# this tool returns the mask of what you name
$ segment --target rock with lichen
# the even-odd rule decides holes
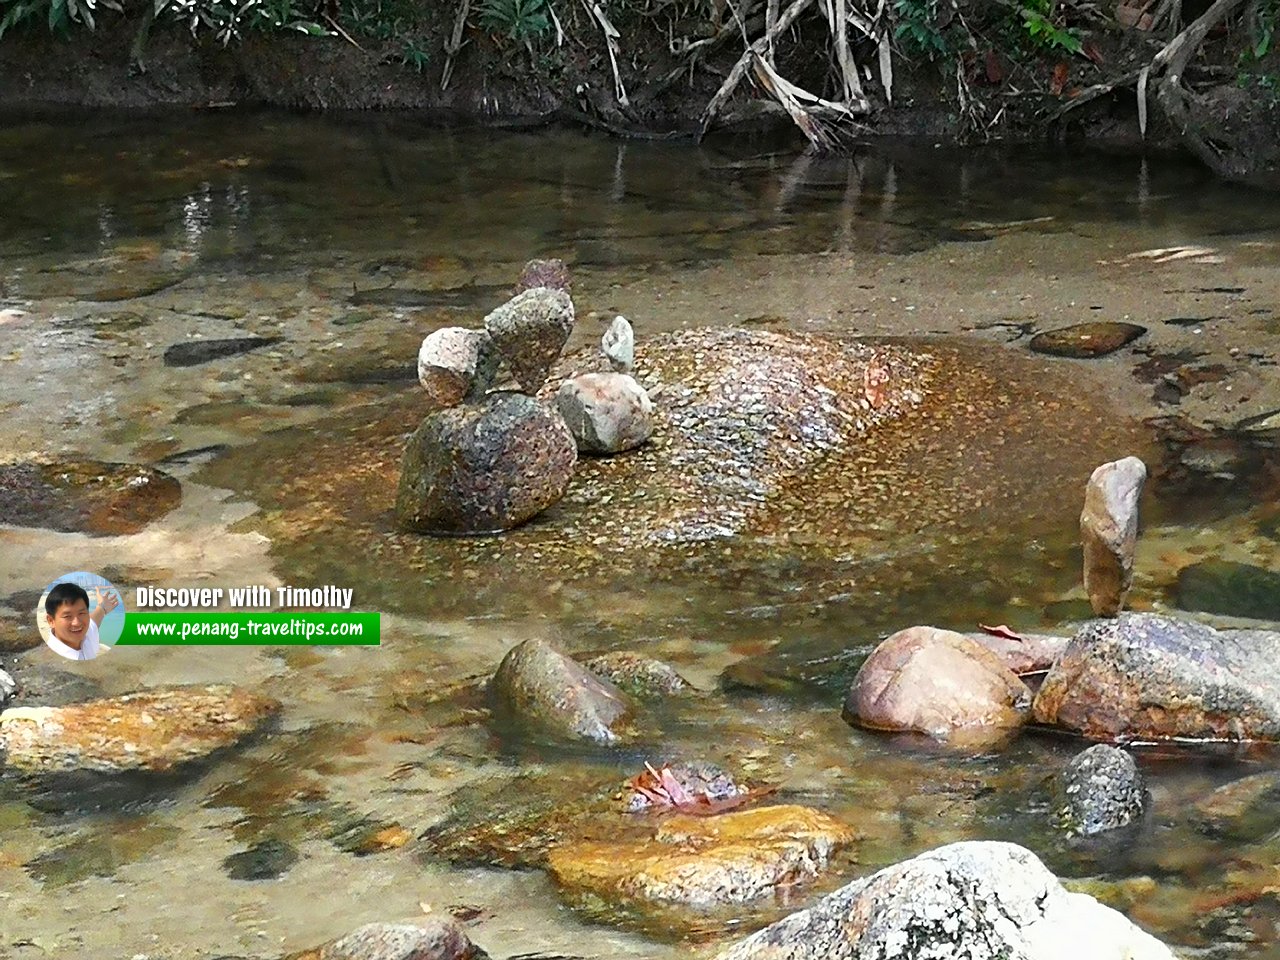
[[[691,690],[691,686],[671,664],[630,651],[615,651],[591,657],[582,661],[584,666],[594,674],[613,683],[628,693],[643,698],[653,698],[669,696]]]
[[[630,374],[634,367],[634,330],[626,318],[620,315],[615,317],[602,337],[601,346],[602,353],[616,373]]]
[[[533,397],[518,393],[498,392],[478,403],[448,408],[429,414],[410,438],[404,450],[395,510],[401,529],[423,533],[480,533],[507,530],[527,521],[558,501],[569,484],[577,458],[576,446],[562,419]]]
[[[948,845],[886,868],[868,878],[855,881],[809,907],[755,933],[717,955],[717,960],[949,960],[1064,960],[1081,956],[1096,960],[1174,960],[1174,953],[1120,914],[1084,894],[1069,893],[1031,851],[1008,842],[976,841]]]

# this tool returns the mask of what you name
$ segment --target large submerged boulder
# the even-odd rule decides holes
[[[562,845],[549,852],[548,869],[555,882],[573,898],[672,903],[695,907],[745,903],[816,877],[827,865],[833,852],[853,839],[853,832],[845,825],[816,810],[791,804],[710,816],[673,815],[664,819],[651,840],[624,842],[585,842]]]
[[[1042,723],[1058,725],[1098,740],[1145,739],[1280,740],[1280,632],[1260,630],[1218,630],[1202,624],[1150,614],[1125,614],[1114,620],[1091,621],[1077,633],[1047,676],[1034,702],[1035,718]]]
[[[955,843],[887,868],[847,886],[805,909],[756,933],[718,955],[717,960],[1019,960],[1175,960],[1173,952],[1121,915],[1085,894],[1069,893],[1031,851],[1013,844],[987,841]]]
[[[577,458],[576,444],[561,418],[534,398],[520,393],[494,393],[479,403],[447,408],[428,415],[411,437],[405,449],[395,512],[402,529],[426,533],[487,533],[511,529],[537,515],[560,499],[569,484]]]
[[[0,520],[7,524],[97,535],[133,534],[173,510],[181,502],[182,490],[179,481],[167,473],[147,466],[86,460],[69,460],[49,462],[19,462],[0,465]]]

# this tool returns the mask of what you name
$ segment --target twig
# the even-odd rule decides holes
[[[467,18],[469,14],[470,0],[461,0],[455,20],[451,36],[446,41],[444,47],[446,55],[446,61],[442,72],[441,87],[442,92],[448,87],[452,74],[454,58],[463,46],[463,35]]]
[[[324,18],[335,31],[345,40],[358,49],[363,50],[365,49],[347,33],[335,19],[325,12]]]
[[[718,112],[733,94],[751,67],[753,55],[762,56],[777,37],[787,30],[801,14],[813,4],[814,0],[793,0],[792,4],[780,15],[774,26],[748,48],[733,67],[728,76],[717,92],[708,103],[701,118],[696,136],[696,141],[701,142]]]

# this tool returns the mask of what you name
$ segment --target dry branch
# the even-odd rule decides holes
[[[718,112],[732,96],[752,65],[753,56],[762,57],[777,38],[791,26],[800,15],[813,4],[814,0],[796,0],[779,16],[776,23],[761,37],[751,44],[736,63],[719,89],[709,102],[701,117],[696,139],[702,140]]]

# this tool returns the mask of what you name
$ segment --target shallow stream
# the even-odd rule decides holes
[[[1163,323],[1180,315],[1137,316],[1176,301],[1230,320],[1243,376],[1269,377],[1280,335],[1280,206],[1275,197],[1217,184],[1180,160],[1025,149],[946,150],[927,142],[891,144],[835,161],[808,158],[790,144],[618,144],[572,132],[444,133],[397,119],[210,112],[178,116],[10,118],[0,135],[0,459],[85,458],[157,465],[183,482],[182,505],[134,534],[107,536],[0,525],[0,614],[26,627],[40,587],[67,570],[96,570],[119,585],[337,584],[384,617],[379,649],[132,648],[66,668],[42,646],[20,656],[26,668],[76,673],[107,694],[170,682],[234,682],[282,700],[280,728],[189,778],[87,804],[0,776],[0,957],[282,957],[369,922],[453,910],[491,956],[662,957],[701,955],[813,895],[678,931],[570,910],[542,872],[446,864],[419,841],[371,852],[367,836],[395,827],[415,839],[473,798],[567,803],[662,759],[703,757],[850,822],[860,834],[845,879],[955,839],[1014,839],[1190,957],[1280,958],[1280,802],[1222,826],[1207,799],[1218,786],[1280,765],[1270,751],[1144,751],[1153,811],[1138,829],[1103,843],[1070,842],[1051,827],[1048,780],[1083,743],[1037,731],[975,757],[850,729],[838,716],[843,687],[879,637],[916,622],[971,629],[979,622],[1064,631],[1084,613],[1075,540],[1079,493],[1092,465],[1128,453],[1167,457],[1128,361],[1051,361],[1011,342],[1047,317]],[[574,271],[575,347],[591,344],[618,310],[645,336],[703,324],[900,337],[952,356],[1002,388],[998,402],[972,411],[973,434],[907,437],[895,462],[873,462],[829,502],[858,534],[834,557],[802,515],[766,540],[661,564],[609,548],[545,558],[539,525],[498,541],[411,542],[391,531],[384,501],[349,498],[365,436],[395,436],[416,426],[414,357],[422,336],[441,325],[478,324],[533,256],[563,257]],[[622,752],[547,749],[504,736],[449,690],[491,670],[516,640],[549,636],[573,651],[635,649],[673,662],[704,694],[659,715],[649,738]],[[1228,558],[1280,570],[1275,485],[1237,469],[1205,489],[1151,485],[1134,606],[1169,607],[1177,570],[1191,559]],[[251,335],[280,339],[248,353],[181,368],[162,361],[174,343]],[[1181,245],[1206,251],[1156,267],[1132,254]],[[257,852],[265,879],[237,879],[228,856]],[[1223,400],[1221,424],[1246,414]]]

